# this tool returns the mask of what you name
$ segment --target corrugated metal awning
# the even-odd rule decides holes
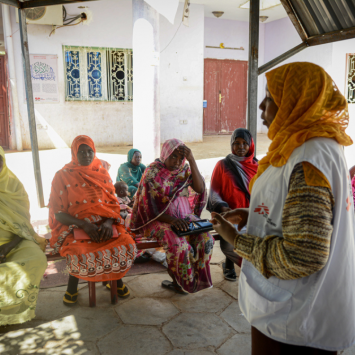
[[[300,36],[302,40],[307,42],[310,46],[332,42],[355,37],[355,0],[280,0],[289,16]]]

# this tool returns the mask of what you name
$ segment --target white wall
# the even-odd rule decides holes
[[[225,47],[239,48],[243,46],[244,50],[234,50],[205,48],[204,53],[205,58],[240,60],[243,61],[248,61],[249,49],[249,23],[240,21],[226,20],[222,18],[209,18],[205,17],[205,46],[218,46],[223,42]],[[265,24],[260,23],[259,38],[259,67],[264,63],[264,34]],[[258,83],[258,105],[262,101],[264,94],[264,75],[260,75]],[[258,110],[258,133],[266,132],[266,128],[262,126],[262,122],[260,116],[262,111]]]
[[[173,27],[166,19],[161,16],[160,29],[161,68],[160,75],[161,135],[161,141],[172,138],[179,138],[186,142],[193,142],[202,141],[203,137],[203,88],[204,66],[204,6],[190,4],[190,10],[189,27],[182,25],[180,27],[183,9],[183,4],[180,3]],[[182,120],[187,120],[187,124],[179,124]]]
[[[90,135],[98,146],[132,144],[132,103],[122,102],[66,102],[64,95],[65,90],[62,45],[71,45],[122,48],[132,48],[132,2],[128,0],[107,0],[66,5],[68,14],[80,14],[79,6],[88,6],[93,14],[93,20],[88,26],[82,25],[57,29],[55,34],[49,37],[51,26],[35,25],[28,25],[29,49],[31,54],[58,54],[60,104],[36,104],[35,107],[48,123],[69,146],[76,135],[83,134]],[[182,26],[173,41],[161,56],[161,135],[163,139],[174,137],[187,141],[200,141],[202,137],[203,58],[203,32],[204,20],[203,7],[199,5],[191,5],[191,19],[189,28]],[[24,84],[19,33],[15,15],[15,10],[11,7],[13,36],[14,41],[21,121],[24,149],[30,148],[27,112],[24,95]],[[183,14],[181,4],[174,27],[161,16],[161,49],[163,49],[174,34]],[[53,148],[54,146],[46,131],[38,129],[39,148]],[[179,121],[182,117],[188,121],[188,125],[179,125]],[[181,81],[183,76],[189,77],[186,82]]]

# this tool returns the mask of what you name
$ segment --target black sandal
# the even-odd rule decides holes
[[[144,254],[134,260],[134,264],[139,264],[144,263],[150,261],[151,256],[149,255],[151,254],[145,253]]]
[[[184,292],[182,288],[179,286],[175,286],[173,282],[166,280],[165,279],[162,283],[162,287],[172,290],[179,294],[182,294],[186,295],[189,293]]]
[[[118,297],[122,298],[126,298],[130,296],[130,292],[129,290],[125,284],[124,283],[122,288],[117,287],[117,293]],[[110,283],[107,283],[106,286],[106,288],[110,290],[111,288],[111,287]]]
[[[73,306],[77,303],[78,293],[78,292],[74,294],[70,294],[67,290],[63,298],[63,304],[70,307]]]

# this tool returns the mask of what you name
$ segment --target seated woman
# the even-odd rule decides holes
[[[136,192],[140,181],[146,168],[146,165],[141,164],[142,156],[141,152],[137,149],[131,149],[127,155],[127,162],[120,165],[117,176],[116,181],[124,181],[128,186],[128,197],[132,199]]]
[[[187,230],[189,222],[198,220],[206,202],[206,194],[204,180],[200,174],[191,150],[181,141],[177,139],[172,139],[165,142],[162,148],[161,157],[147,167],[136,195],[136,201],[133,208],[131,224],[131,229],[143,234],[147,237],[156,237],[166,251],[168,270],[173,282],[163,281],[162,286],[173,290],[179,293],[193,293],[212,287],[212,282],[209,264],[212,255],[213,245],[213,237],[208,233],[202,233],[179,238],[172,230],[172,225],[179,230]],[[186,158],[191,166],[185,164]]]
[[[207,210],[211,212],[223,213],[238,208],[245,208],[249,207],[250,196],[249,187],[249,183],[256,173],[258,166],[257,160],[254,156],[255,152],[255,147],[252,136],[248,130],[243,128],[239,128],[234,131],[231,138],[231,148],[232,154],[230,154],[224,159],[219,161],[216,165],[212,175],[210,192],[207,205]],[[231,281],[236,281],[236,276],[234,264],[241,266],[242,259],[233,251],[233,246],[221,238],[220,242],[221,250],[226,256],[226,261],[223,265],[223,271],[225,279]]]
[[[64,296],[63,301],[65,305],[72,305],[76,303],[78,294],[77,289],[79,278],[88,281],[103,281],[118,280],[118,296],[127,297],[130,293],[127,287],[123,284],[122,279],[131,267],[136,254],[136,247],[131,234],[124,228],[124,221],[120,216],[120,209],[113,184],[107,170],[102,167],[100,160],[96,158],[96,152],[94,144],[91,138],[83,135],[75,138],[71,146],[72,161],[57,172],[53,180],[49,204],[49,224],[52,230],[51,245],[54,249],[54,253],[59,253],[67,258],[67,267],[70,274],[67,291]],[[72,230],[77,227],[83,229],[90,238],[89,240],[75,240]],[[119,237],[114,239],[112,225],[116,226]]]
[[[0,296],[0,326],[23,323],[30,320],[35,317],[35,312],[40,283],[42,277],[47,267],[47,260],[44,252],[46,244],[46,240],[38,236],[33,229],[30,222],[29,206],[29,199],[23,185],[7,166],[4,151],[0,146],[0,260],[0,283],[1,287]]]

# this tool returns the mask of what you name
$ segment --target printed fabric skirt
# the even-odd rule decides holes
[[[138,231],[144,234],[145,238],[156,238],[162,245],[166,253],[168,267],[173,273],[177,282],[186,293],[194,293],[212,287],[212,280],[210,270],[210,261],[212,256],[214,241],[213,237],[208,233],[203,233],[182,237],[178,237],[171,229],[171,224],[154,221],[144,228]],[[191,220],[200,220],[197,216],[193,215],[187,197],[179,197],[174,200],[166,213],[173,216]]]
[[[118,280],[124,277],[132,265],[137,253],[137,248],[131,234],[127,231],[123,225],[116,225],[118,233],[120,234],[118,238],[108,240],[107,242],[96,243],[90,240],[75,240],[73,233],[69,234],[65,239],[60,250],[60,255],[66,257],[68,273],[76,277],[87,281],[98,282],[103,281]]]
[[[44,253],[35,242],[27,240],[22,240],[18,245],[7,254],[5,263],[0,263],[0,282],[1,286],[0,295],[0,326],[23,323],[34,318],[40,283],[47,266],[47,259]],[[14,235],[8,231],[0,230],[0,245],[10,242]]]

